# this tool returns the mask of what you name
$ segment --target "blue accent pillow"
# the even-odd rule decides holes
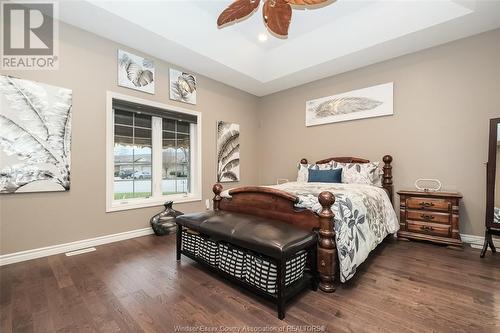
[[[343,169],[339,168],[338,169],[326,170],[319,170],[309,169],[308,174],[308,182],[312,182],[333,183],[341,183],[342,175],[342,170]]]

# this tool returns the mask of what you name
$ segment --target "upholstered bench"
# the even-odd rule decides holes
[[[284,308],[285,302],[305,288],[317,289],[316,269],[316,251],[317,237],[315,232],[302,229],[295,226],[267,218],[224,211],[210,211],[206,212],[182,215],[176,218],[177,228],[177,261],[183,254],[205,265],[221,274],[226,278],[276,302],[278,310],[278,318],[283,319],[285,315]]]

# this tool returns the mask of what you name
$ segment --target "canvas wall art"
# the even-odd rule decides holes
[[[217,182],[234,182],[240,180],[240,142],[239,138],[240,134],[240,128],[239,124],[225,122],[223,121],[217,121]]]
[[[71,133],[72,90],[37,82],[1,75],[0,76],[0,193],[42,192],[49,191],[68,191],[70,187]]]
[[[173,69],[170,69],[170,99],[196,105],[197,89],[196,75],[188,73]]]
[[[348,92],[312,100],[306,102],[306,126],[311,126],[346,121],[350,120],[391,115],[393,114],[393,82],[365,88]]]
[[[155,74],[154,61],[149,59],[144,58],[122,50],[118,50],[118,85],[120,86],[137,90],[151,94],[155,94]]]

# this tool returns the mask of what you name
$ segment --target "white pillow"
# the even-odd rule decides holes
[[[342,168],[342,182],[344,183],[365,184],[369,184],[381,187],[382,185],[382,179],[383,173],[379,166],[380,166],[380,162],[358,163],[345,163],[333,162],[332,165],[333,168]]]
[[[299,163],[297,167],[298,167],[297,182],[307,182],[308,180],[308,170],[309,164],[301,164]]]
[[[332,169],[332,165],[331,163],[319,164],[300,164],[299,162],[298,167],[298,171],[297,182],[308,182],[308,178],[309,172],[310,169],[319,170],[330,170]]]

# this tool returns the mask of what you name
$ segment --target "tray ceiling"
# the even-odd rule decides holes
[[[319,79],[475,34],[500,27],[500,1],[454,1],[448,0],[426,1],[367,1],[339,0],[321,8],[305,10],[294,10],[288,39],[282,40],[271,36],[264,27],[260,10],[239,23],[221,29],[217,28],[216,21],[219,14],[232,1],[60,1],[60,20],[162,59],[178,66],[207,76],[258,96],[265,95]],[[261,42],[258,37],[263,34],[268,35],[267,41]]]

